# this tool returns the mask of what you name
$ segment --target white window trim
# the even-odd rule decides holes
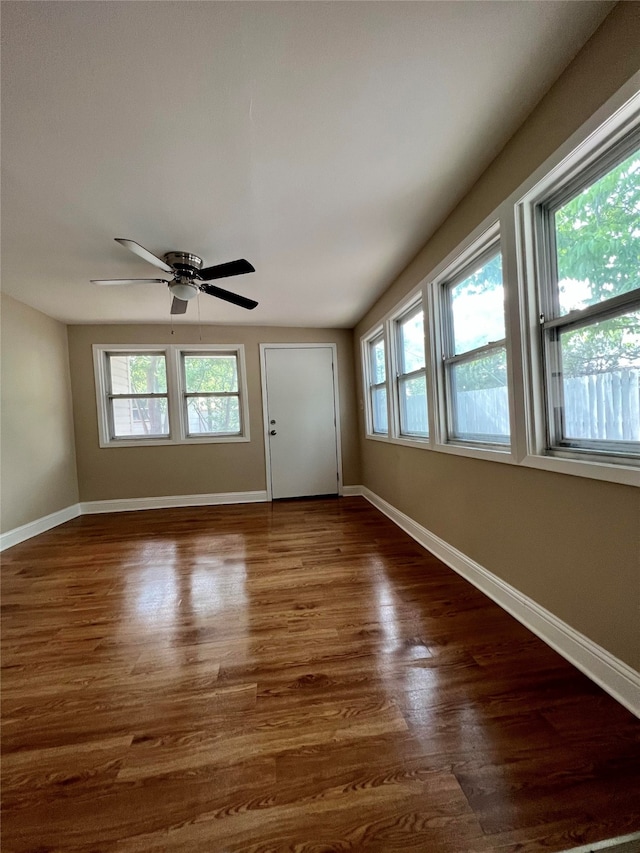
[[[391,407],[389,378],[390,374],[389,348],[386,324],[376,326],[365,336],[361,337],[361,362],[363,367],[365,422],[365,438],[387,442],[390,440],[390,429],[392,412]],[[372,382],[370,347],[373,342],[381,336],[383,341],[385,350],[385,380],[387,403],[387,425],[388,429],[386,433],[374,432],[373,406],[371,390],[373,386],[383,384]]]
[[[365,438],[398,445],[511,464],[518,462],[514,432],[514,414],[518,407],[514,386],[513,342],[510,337],[513,324],[512,314],[514,307],[517,315],[517,300],[506,298],[507,309],[505,315],[511,437],[511,446],[505,444],[504,449],[467,443],[454,443],[446,440],[442,419],[442,383],[439,377],[442,350],[439,325],[435,319],[438,315],[438,285],[458,267],[464,266],[478,251],[478,246],[500,237],[500,247],[503,254],[503,280],[507,289],[505,268],[512,269],[513,263],[507,264],[502,220],[494,212],[484,220],[415,287],[408,294],[401,303],[390,309],[378,323],[361,336],[361,363],[365,388]],[[392,407],[396,392],[389,380],[394,365],[389,363],[389,354],[395,351],[393,323],[421,300],[424,313],[428,413],[429,423],[429,437],[424,439],[401,436],[396,430],[396,414]],[[395,430],[387,435],[372,432],[369,393],[369,380],[368,343],[384,333],[387,364],[387,393],[389,424]]]
[[[545,436],[544,413],[536,396],[540,376],[531,347],[532,319],[537,332],[537,316],[531,304],[531,259],[526,243],[526,231],[523,226],[524,204],[528,194],[538,187],[541,191],[555,180],[569,157],[587,156],[598,142],[608,138],[613,145],[616,131],[620,136],[630,133],[632,116],[640,114],[640,72],[638,72],[578,130],[569,138],[417,285],[373,327],[361,337],[361,360],[365,384],[365,437],[369,439],[456,455],[482,459],[621,484],[640,486],[640,471],[635,466],[596,460],[563,458],[548,455],[536,442],[541,434]],[[465,257],[491,228],[500,228],[506,310],[505,314],[511,436],[511,448],[507,452],[452,444],[442,441],[440,389],[437,384],[439,341],[437,303],[433,283],[444,276],[448,268]],[[392,331],[389,324],[421,296],[425,316],[425,335],[427,351],[427,390],[430,437],[428,441],[413,441],[389,435],[371,434],[368,395],[368,365],[364,343],[384,331],[387,357],[392,348]],[[388,403],[395,395],[388,384]],[[389,412],[390,426],[395,423]],[[542,415],[542,434],[539,423]]]
[[[400,381],[403,375],[400,371],[400,360],[399,347],[400,337],[398,327],[403,320],[415,312],[422,310],[423,314],[426,339],[427,314],[423,302],[422,292],[412,299],[403,303],[402,307],[389,318],[387,324],[387,332],[389,348],[390,376],[390,393],[392,398],[391,403],[390,438],[396,443],[421,447],[429,445],[431,432],[429,391],[430,379],[430,368],[427,353],[426,342],[424,347],[425,363],[425,368],[415,372],[415,374],[424,372],[427,397],[427,407],[429,435],[423,436],[407,433],[402,433],[401,428]]]
[[[505,259],[506,249],[501,219],[494,214],[478,226],[426,279],[426,287],[429,292],[432,309],[430,319],[433,339],[431,357],[434,367],[435,397],[436,395],[434,447],[437,451],[476,458],[512,463],[516,462],[515,441],[515,421],[514,372],[512,362],[512,327],[508,307],[509,300],[508,267]],[[448,306],[444,304],[443,286],[458,275],[477,258],[486,253],[493,245],[502,254],[503,274],[503,283],[505,294],[505,344],[507,367],[510,432],[510,441],[501,445],[494,443],[450,438],[448,434],[448,400],[446,386],[446,371],[442,356],[446,349],[444,340],[443,319]]]
[[[637,462],[620,457],[617,462],[597,452],[547,449],[547,414],[544,390],[545,376],[542,367],[542,345],[539,322],[540,308],[539,277],[540,249],[535,220],[537,207],[547,201],[553,193],[576,178],[614,147],[622,139],[640,128],[640,91],[621,103],[622,92],[609,103],[607,118],[603,119],[600,113],[585,125],[578,139],[574,137],[545,163],[509,200],[515,212],[515,249],[519,271],[523,374],[523,387],[525,399],[524,446],[521,461],[524,466],[631,485],[640,485],[640,471]]]
[[[99,444],[103,448],[246,442],[250,440],[248,400],[244,344],[201,344],[197,345],[137,344],[93,344],[93,353]],[[166,358],[169,435],[156,438],[111,438],[108,402],[109,380],[106,361],[106,353],[126,353],[147,352],[163,353]],[[183,402],[182,353],[232,353],[236,355],[238,366],[238,385],[240,401],[241,435],[215,435],[187,436],[187,425]]]

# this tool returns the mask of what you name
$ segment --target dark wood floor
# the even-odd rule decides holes
[[[203,853],[229,851],[410,851],[464,853],[556,851],[640,830],[640,722],[475,589],[427,553],[361,498],[84,516],[4,553],[2,571],[3,851],[185,851]]]

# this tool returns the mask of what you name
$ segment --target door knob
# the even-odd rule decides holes
[[[270,436],[271,435],[273,436],[277,434],[276,430],[274,429],[273,428],[270,432]]]

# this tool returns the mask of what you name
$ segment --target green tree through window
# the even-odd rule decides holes
[[[561,315],[593,305],[640,288],[640,152],[636,152],[555,212],[556,256],[559,306]],[[599,374],[617,369],[622,365],[640,365],[640,319],[636,312],[614,318],[593,327],[584,327],[567,338],[563,347],[563,369],[572,376]]]
[[[190,435],[222,434],[240,433],[240,415],[237,362],[235,355],[217,354],[184,354],[185,389],[187,404],[187,413]]]

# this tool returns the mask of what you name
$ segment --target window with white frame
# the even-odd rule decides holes
[[[469,261],[438,282],[441,323],[442,363],[443,436],[446,441],[476,445],[506,447],[510,442],[510,431],[502,258],[497,237],[487,246],[481,247]]]
[[[623,101],[622,91],[611,100],[609,118],[597,125],[595,117],[515,191],[400,304],[393,307],[363,339],[362,362],[367,393],[367,436],[459,455],[467,455],[628,484],[639,484],[640,468],[640,92]],[[416,344],[422,333],[425,353]]]
[[[139,352],[105,352],[106,391],[105,398],[109,434],[113,439],[164,438],[169,436],[167,376],[166,358],[164,352],[143,351]]]
[[[543,394],[545,403],[547,453],[609,459],[640,460],[640,131],[621,140],[568,180],[559,179],[535,205],[533,218],[537,251],[538,288]]]
[[[394,321],[397,377],[396,382],[396,393],[398,412],[398,435],[413,438],[427,438],[429,434],[425,348],[424,314],[422,304],[417,304],[412,307]]]
[[[241,416],[240,395],[238,383],[238,361],[236,353],[208,352],[182,352],[184,414],[188,436],[223,435],[239,435],[241,431]]]
[[[108,345],[94,345],[94,369],[96,382],[99,435],[101,447],[153,444],[199,443],[209,441],[248,441],[248,412],[243,345],[200,346],[196,347],[168,345],[155,347]]]
[[[369,389],[370,432],[377,435],[388,435],[388,404],[385,337],[382,331],[365,343],[367,354],[367,373]]]

